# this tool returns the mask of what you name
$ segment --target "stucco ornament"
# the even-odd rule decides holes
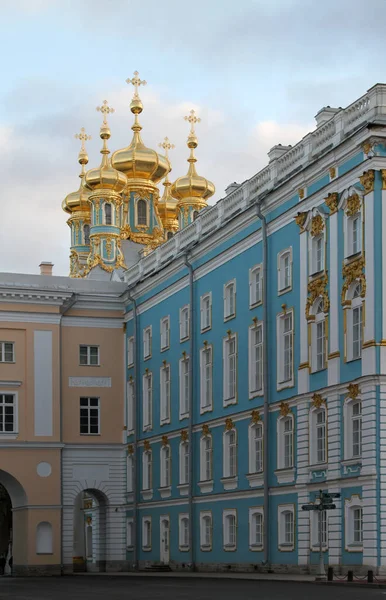
[[[251,415],[251,422],[255,424],[261,421],[261,418],[259,410],[255,409],[253,409]]]
[[[360,211],[361,207],[361,201],[358,195],[359,194],[353,194],[347,199],[346,214],[348,217],[352,216],[356,214]]]
[[[202,427],[202,433],[205,437],[206,436],[210,435],[210,429],[208,425],[209,424],[203,424]]]
[[[312,237],[318,236],[319,235],[323,232],[324,228],[324,220],[323,218],[319,213],[312,218],[311,222],[311,226],[310,233]]]
[[[329,310],[330,302],[327,289],[328,280],[328,276],[326,273],[308,283],[308,295],[306,303],[305,314],[307,320],[311,318],[310,312],[315,300],[319,297],[323,297],[323,309],[326,314]]]
[[[232,418],[226,418],[225,423],[225,430],[228,431],[234,428],[234,424]]]
[[[144,443],[144,449],[146,452],[150,451],[151,447],[150,445],[150,441],[149,440],[145,440]]]
[[[186,430],[182,430],[181,433],[181,440],[182,442],[186,442],[188,439],[188,432]]]
[[[369,170],[364,172],[362,176],[359,177],[360,181],[364,188],[365,194],[367,194],[374,190],[375,173],[374,170]]]
[[[162,444],[163,446],[167,446],[169,443],[168,437],[167,435],[163,435],[162,438]]]
[[[365,262],[364,257],[360,257],[352,262],[348,264],[343,264],[342,273],[344,281],[342,286],[341,301],[342,305],[349,303],[346,299],[346,295],[349,288],[354,281],[360,281],[361,285],[361,298],[365,297],[366,293],[366,281],[364,269],[365,269]]]
[[[315,408],[319,408],[326,403],[325,399],[322,398],[321,394],[315,393],[314,393],[312,397],[312,404]]]
[[[338,193],[334,192],[328,194],[324,201],[330,211],[330,215],[331,215],[335,214],[338,210],[339,197]]]
[[[294,218],[296,223],[299,227],[300,229],[300,233],[304,232],[304,225],[307,218],[308,212],[298,212],[296,216]]]
[[[348,392],[347,397],[355,400],[359,395],[360,394],[359,385],[360,384],[356,384],[350,383],[348,386]]]
[[[288,403],[283,401],[280,404],[280,416],[284,417],[291,413],[291,409]]]

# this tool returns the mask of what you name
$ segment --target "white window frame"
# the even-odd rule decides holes
[[[200,297],[200,326],[201,332],[204,332],[210,330],[212,326],[212,293],[208,292]],[[206,306],[206,302],[208,302],[208,309]]]
[[[80,344],[79,347],[79,366],[100,366],[100,349],[98,345],[94,345]],[[91,363],[91,348],[96,349],[97,349],[97,363]],[[81,363],[81,348],[87,348],[86,363]]]
[[[160,488],[170,488],[172,479],[171,464],[171,449],[169,444],[160,447]]]
[[[103,224],[109,226],[114,226],[115,224],[115,207],[113,203],[108,201],[103,202],[102,216]],[[106,205],[109,205],[111,209],[111,223],[109,224],[107,223],[106,214]]]
[[[179,549],[181,552],[185,552],[189,551],[190,547],[190,543],[189,514],[187,513],[179,513],[178,517],[179,529]],[[187,531],[187,539],[183,538]]]
[[[264,510],[262,506],[258,507],[249,507],[249,549],[252,551],[262,551],[264,547]],[[256,529],[256,522],[258,518],[261,523],[261,537],[260,542],[256,541],[256,535],[255,537]]]
[[[324,270],[325,262],[325,238],[324,231],[318,235],[313,236],[309,234],[309,252],[310,256],[309,265],[309,275],[312,276],[322,272]],[[318,256],[320,251],[320,257]]]
[[[309,447],[309,460],[311,465],[323,465],[328,463],[328,425],[327,416],[328,418],[327,408],[324,404],[319,407],[311,407],[309,414],[309,438],[310,442]],[[324,416],[324,421],[319,422],[319,416]],[[324,429],[324,438],[319,436],[319,432],[323,432]],[[321,448],[319,446],[319,438],[322,442]]]
[[[363,450],[363,402],[360,398],[350,399],[352,398],[347,398],[344,403],[343,409],[344,429],[344,458],[345,460],[361,462]],[[358,455],[354,455],[354,430],[353,423],[354,419],[360,421],[360,444],[359,442],[360,452]],[[355,419],[353,412],[353,407],[358,404],[361,406],[361,412]]]
[[[322,545],[323,551],[328,551],[328,523],[329,511],[310,511],[310,537],[311,543],[310,547],[311,551],[318,552],[320,551],[319,532],[319,516],[322,515],[323,522],[322,523]]]
[[[128,454],[127,457],[127,465],[126,463],[127,471],[127,489],[126,491],[131,494],[134,490],[134,455],[132,454]]]
[[[364,503],[362,498],[358,495],[354,494],[349,499],[345,498],[345,550],[351,552],[363,552],[363,547],[364,519],[363,520],[364,512]],[[355,541],[354,531],[355,511],[357,509],[361,509],[362,513],[362,541]]]
[[[200,350],[200,414],[212,411],[213,409],[213,346],[209,344]],[[208,352],[210,357],[210,361],[206,363],[206,352]],[[207,374],[210,374],[210,379],[207,378]],[[209,387],[209,392],[207,395],[207,390]]]
[[[153,484],[153,454],[151,449],[147,450],[144,450],[142,454],[142,491],[147,492],[152,492]]]
[[[296,531],[296,515],[295,506],[292,504],[283,504],[278,506],[278,547],[280,551],[285,552],[290,552],[295,549]],[[286,529],[286,514],[292,514],[292,532],[291,539],[288,537]]]
[[[171,407],[171,369],[170,364],[164,364],[160,369],[160,424],[162,425],[170,423]]]
[[[160,348],[161,352],[168,350],[170,347],[170,316],[166,316],[161,319],[160,324]]]
[[[294,309],[290,309],[277,315],[277,390],[292,387],[294,386]],[[291,359],[290,365],[291,373],[285,372],[286,368],[286,362],[287,358],[285,354],[287,350],[285,344],[286,342],[284,338],[288,336],[291,345],[288,351]],[[292,320],[292,328],[285,332],[286,320],[290,316]],[[289,373],[291,377],[287,377]]]
[[[312,314],[314,318],[311,324],[311,370],[313,373],[321,371],[327,368],[327,325],[325,312],[318,312],[320,307],[323,303],[323,299],[319,297],[313,305]],[[320,338],[322,341],[322,350],[320,353],[319,342]],[[323,335],[321,337],[320,333],[321,331]]]
[[[294,415],[291,413],[285,416],[280,416],[277,420],[277,468],[280,470],[294,470],[294,462],[295,426]],[[287,461],[286,454],[286,449],[285,434],[287,433],[286,426],[287,419],[292,421],[292,452]],[[289,443],[289,448],[291,445],[291,443]],[[288,432],[289,435],[289,429]]]
[[[249,307],[253,308],[262,304],[263,292],[263,274],[262,263],[254,266],[249,269]],[[258,275],[258,281],[256,280]]]
[[[1,402],[3,406],[3,416],[2,425],[3,431],[0,432],[0,437],[7,436],[5,437],[12,436],[16,436],[18,433],[18,393],[13,391],[1,390],[0,395]],[[13,427],[12,431],[4,431],[5,417],[5,413],[4,409],[5,403],[5,396],[12,396],[13,398],[12,407],[13,405]]]
[[[200,442],[200,482],[208,482],[213,483],[213,439],[211,434],[201,436]],[[209,455],[210,462],[209,473],[210,477],[208,479],[207,460]],[[210,443],[210,449],[206,448],[206,443],[209,439]]]
[[[357,290],[357,286],[361,285],[359,281],[355,281],[350,287],[347,293],[348,304],[343,308],[346,312],[346,333],[345,337],[346,347],[346,361],[349,362],[354,360],[358,360],[362,358],[363,346],[364,322],[364,314],[363,299],[360,295],[355,298],[353,297]],[[359,311],[361,319],[358,331],[359,335],[358,341],[359,343],[359,354],[354,352],[354,311]]]
[[[133,541],[134,535],[134,521],[132,517],[128,518],[127,517],[126,528],[126,544],[127,550],[133,550],[134,544],[134,539]]]
[[[249,327],[249,341],[248,362],[249,384],[249,398],[251,399],[257,396],[263,395],[263,372],[264,340],[263,323],[258,323]],[[260,341],[256,343],[256,335],[260,335]],[[255,359],[256,354],[260,357],[258,363]]]
[[[224,312],[224,322],[234,318],[236,315],[236,279],[227,282],[224,286],[223,290]],[[233,296],[233,307],[232,304],[232,294]]]
[[[180,328],[180,342],[184,342],[190,338],[190,305],[188,304],[180,308],[179,320]]]
[[[264,463],[264,455],[263,451],[264,445],[264,430],[263,423],[264,422],[260,421],[256,423],[251,423],[248,428],[249,454],[249,474],[259,473],[263,473]],[[261,454],[260,465],[257,464],[256,457],[256,439],[259,439],[260,451]],[[256,438],[255,433],[260,432],[260,437]]]
[[[237,334],[229,335],[223,339],[223,405],[226,406],[237,403],[237,388],[238,384],[237,369],[238,363],[237,340]],[[233,353],[231,351],[233,347]]]
[[[235,551],[237,548],[237,530],[238,526],[237,521],[237,509],[228,509],[223,511],[223,547],[225,551]],[[230,526],[230,517],[234,519],[232,527],[232,530],[234,526],[234,531],[231,531]]]
[[[238,474],[238,444],[237,431],[235,427],[227,431],[224,431],[223,436],[223,478],[236,478]],[[233,454],[233,465],[231,460],[232,452]],[[234,442],[230,443],[233,438]]]
[[[95,396],[81,396],[79,403],[80,412],[79,413],[79,418],[81,414],[81,410],[87,409],[88,413],[88,427],[89,431],[85,433],[80,431],[81,427],[80,420],[79,423],[80,428],[79,430],[81,436],[91,436],[100,435],[101,431],[100,407],[100,398]],[[91,433],[90,428],[91,430],[91,411],[95,410],[97,411],[98,421],[98,431]],[[97,406],[91,406],[89,401],[87,406],[81,406],[81,400],[98,400]]]
[[[143,375],[143,393],[142,398],[143,404],[142,408],[143,426],[143,431],[147,431],[152,429],[153,405],[153,377],[152,372],[149,371]]]
[[[143,356],[144,360],[147,360],[151,358],[152,354],[152,326],[150,325],[143,329]]]
[[[134,336],[132,336],[128,338],[127,343],[127,358],[128,368],[130,368],[134,366]]]
[[[212,550],[213,536],[213,519],[211,511],[200,511],[200,550],[204,552],[209,552]],[[209,522],[209,540],[206,533],[208,533],[207,526],[208,521]]]
[[[363,218],[362,214],[362,210],[358,211],[358,212],[351,216],[345,215],[345,258],[349,258],[358,254],[362,251],[363,243],[362,234]],[[356,245],[355,247],[354,224],[358,219],[358,227],[357,234],[359,234],[356,240]],[[362,199],[361,202],[362,205]]]
[[[142,550],[147,552],[151,551],[152,547],[152,520],[151,516],[142,516]]]
[[[179,445],[179,484],[184,485],[189,484],[189,454],[190,450],[189,441],[187,440],[185,441],[181,441]]]
[[[11,364],[15,363],[15,344],[14,342],[4,341],[0,341],[0,363],[4,364]],[[6,360],[6,354],[5,347],[9,345],[13,346],[12,347],[12,360]],[[7,354],[9,351],[8,349]]]
[[[141,198],[137,198],[136,202],[135,203],[135,226],[141,228],[148,228],[150,220],[150,209],[149,204],[145,199]],[[145,202],[146,208],[146,223],[139,223],[138,214],[138,204],[141,200]]]
[[[289,247],[279,252],[277,256],[278,282],[278,295],[286,293],[292,289],[293,277],[293,266],[292,251],[292,247]],[[289,261],[290,262],[286,263],[287,256]]]
[[[186,355],[179,361],[179,416],[180,420],[184,419],[189,417],[190,393],[190,379],[191,375],[190,370],[190,357]]]
[[[132,434],[134,431],[134,411],[135,393],[134,380],[130,379],[127,383],[127,424],[128,434]]]

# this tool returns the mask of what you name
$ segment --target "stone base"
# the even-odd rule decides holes
[[[62,573],[61,569],[61,565],[14,565],[12,571],[12,576],[19,577],[25,577],[34,576],[38,577],[43,576],[60,576]]]

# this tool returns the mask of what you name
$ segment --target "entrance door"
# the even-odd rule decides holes
[[[160,550],[160,557],[161,563],[165,564],[169,564],[169,556],[170,536],[169,519],[161,516],[161,520],[160,535],[161,535],[160,542],[161,545]]]

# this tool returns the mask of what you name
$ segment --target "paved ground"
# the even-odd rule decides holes
[[[330,586],[327,591],[325,585],[284,581],[272,582],[262,580],[250,581],[238,579],[221,579],[134,577],[96,576],[80,576],[56,578],[38,578],[20,579],[0,578],[0,600],[147,600],[304,600],[375,600],[386,600],[386,590],[376,589]]]

